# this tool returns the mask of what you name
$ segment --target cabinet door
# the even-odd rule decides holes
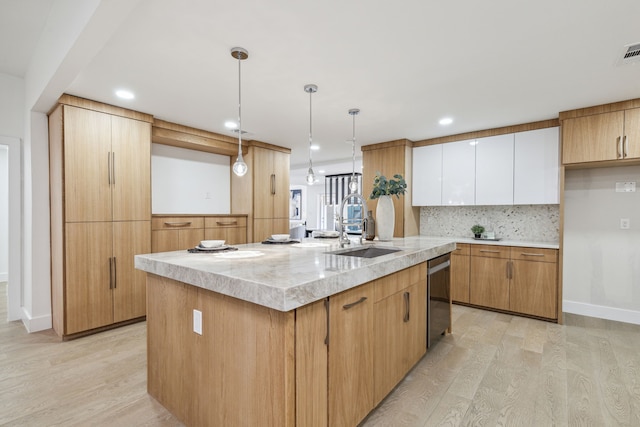
[[[475,147],[476,159],[476,184],[475,205],[509,205],[513,204],[513,167],[514,161],[513,154],[514,146],[513,148],[514,134],[508,134],[478,139]]]
[[[513,265],[512,278],[510,289],[510,310],[521,313],[553,319],[557,319],[557,251],[550,249],[520,248],[512,248]]]
[[[274,151],[258,147],[252,147],[253,163],[252,161],[253,170],[254,194],[253,192],[254,206],[254,218],[274,218],[273,202],[276,189],[276,177],[273,171]]]
[[[567,164],[610,160],[614,160],[620,157],[620,139],[623,135],[624,127],[624,111],[609,113],[599,114],[571,119],[567,119],[562,122],[563,135],[562,144],[563,149],[562,160],[563,164]]]
[[[625,158],[640,158],[640,107],[635,109],[627,110],[625,112],[625,122],[624,126],[625,138],[625,145],[624,149],[625,153]]]
[[[121,117],[112,116],[112,159],[113,179],[112,183],[113,199],[113,221],[139,220],[148,221],[151,217],[151,178],[150,171],[151,153],[151,124],[149,123]]]
[[[152,242],[151,251],[155,253],[160,252],[165,252],[177,250],[180,248],[179,239],[179,230],[152,230]]]
[[[275,193],[273,196],[273,218],[283,218],[289,221],[290,193],[290,181],[289,177],[290,161],[290,154],[274,151],[273,154],[273,161],[274,187]]]
[[[458,142],[448,143],[443,145],[442,184],[442,205],[475,205],[475,140],[467,140]]]
[[[66,277],[64,294],[65,302],[65,334],[71,334],[107,325],[113,323],[112,281],[111,277],[112,269],[110,263],[112,259],[112,222],[91,222],[89,223],[66,223],[66,250],[65,271]]]
[[[329,426],[356,426],[370,411],[373,407],[373,312],[372,289],[371,284],[367,284],[330,297],[329,319],[329,358],[328,362]]]
[[[225,240],[226,244],[233,245],[239,244],[243,244],[247,243],[247,236],[246,238],[247,231],[246,227],[234,227],[230,228],[219,228],[205,229],[205,240]]]
[[[470,292],[469,299],[471,304],[505,310],[509,310],[509,285],[508,270],[509,266],[508,259],[483,257],[479,256],[471,256],[471,265]]]
[[[458,302],[469,303],[469,292],[470,266],[469,245],[457,244],[457,248],[456,251],[452,252],[451,261],[450,277],[451,279],[451,292],[452,300]]]
[[[110,170],[111,154],[111,119],[109,115],[76,107],[64,106],[64,182],[65,220],[69,222],[92,221],[108,221],[112,220],[111,201]]]
[[[559,131],[557,127],[553,127],[524,132],[516,133],[514,147],[514,205],[541,204],[559,204]]]
[[[146,315],[146,272],[134,268],[134,256],[138,254],[150,253],[151,229],[150,221],[113,222],[113,254],[115,265],[115,277],[113,293],[114,317],[114,322],[118,322],[141,317]]]
[[[440,206],[442,203],[442,174],[443,144],[437,144],[433,145],[413,148],[412,187],[412,206]]]

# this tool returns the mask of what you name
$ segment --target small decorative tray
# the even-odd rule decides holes
[[[238,250],[237,248],[226,245],[224,245],[212,248],[206,248],[199,245],[195,247],[187,250],[190,253],[216,253],[234,251]]]

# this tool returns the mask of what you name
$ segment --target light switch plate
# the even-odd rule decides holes
[[[202,335],[202,312],[194,309],[193,312],[193,330],[194,332],[200,334],[198,335]]]
[[[620,221],[620,229],[630,229],[630,219],[628,218],[621,218]]]

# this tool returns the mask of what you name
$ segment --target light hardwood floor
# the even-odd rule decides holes
[[[565,314],[566,325],[561,325],[454,305],[454,333],[443,338],[364,422],[362,426],[609,426],[640,426],[640,326]],[[60,342],[51,330],[28,335],[20,322],[6,323],[6,284],[0,284],[0,426],[182,426],[180,422],[146,393],[146,326],[144,322],[67,342]]]

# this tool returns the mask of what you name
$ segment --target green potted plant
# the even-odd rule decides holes
[[[471,226],[471,230],[473,233],[475,238],[480,238],[482,237],[482,233],[485,231],[485,227],[482,226],[478,224]]]
[[[393,202],[390,197],[394,195],[398,198],[406,192],[407,188],[407,183],[401,174],[394,174],[392,178],[388,179],[378,171],[373,182],[373,188],[369,198],[372,200],[379,199],[376,208],[376,233],[379,241],[390,241],[393,237],[395,222],[395,212]]]

